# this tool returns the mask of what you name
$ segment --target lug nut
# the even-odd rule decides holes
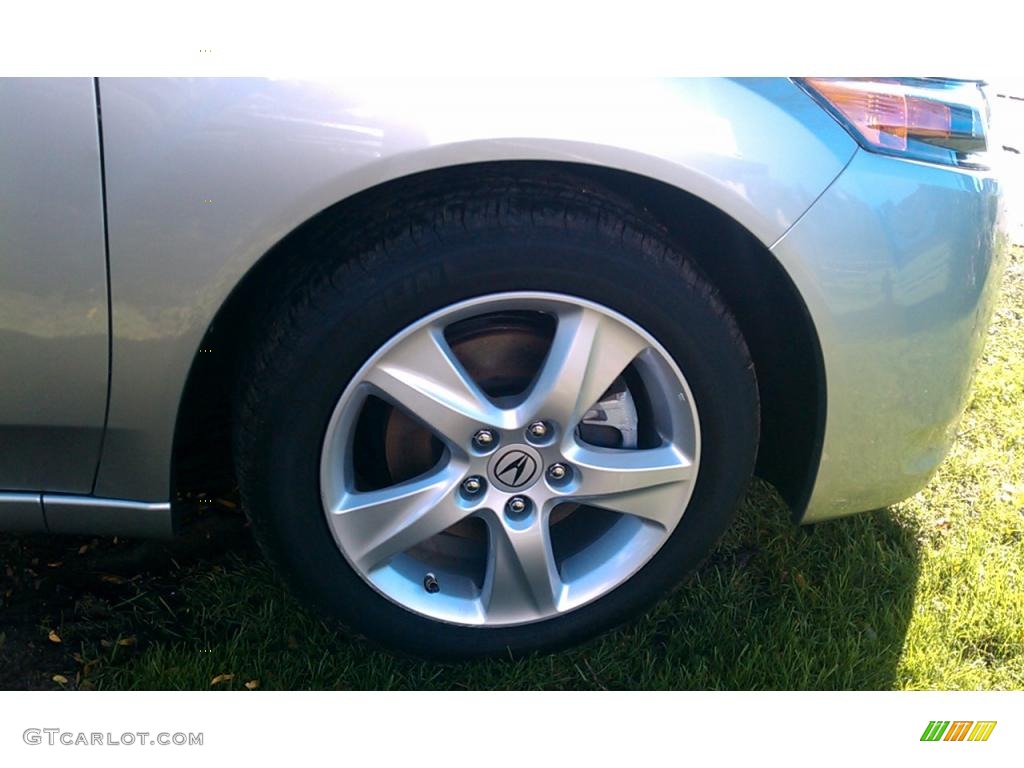
[[[546,437],[548,433],[548,426],[542,420],[529,425],[528,430],[530,436],[536,439],[542,439]]]
[[[567,477],[569,471],[565,464],[556,463],[549,468],[548,473],[550,478],[557,481],[562,480]]]
[[[494,434],[491,430],[483,429],[477,432],[474,437],[474,441],[477,446],[483,448],[490,447],[494,442],[495,438]]]
[[[463,481],[462,486],[463,492],[468,495],[476,495],[483,489],[483,481],[481,477],[477,476],[472,476]]]
[[[528,510],[529,504],[528,500],[521,496],[515,496],[508,501],[506,507],[506,512],[512,516],[521,516]]]

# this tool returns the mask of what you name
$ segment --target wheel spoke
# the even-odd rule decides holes
[[[346,493],[328,517],[336,536],[345,543],[344,549],[357,567],[368,571],[383,564],[391,558],[443,531],[470,514],[459,504],[457,493],[462,471],[452,463],[441,470],[417,479],[373,491]]]
[[[570,435],[584,415],[598,400],[635,357],[649,345],[640,335],[612,317],[584,307],[577,307],[558,313],[558,323],[549,353],[527,399],[518,410],[522,420],[536,418],[550,420],[562,425],[565,435]]]
[[[677,521],[681,510],[675,502],[686,491],[681,486],[694,480],[694,468],[692,462],[673,445],[669,444],[654,449],[626,451],[575,446],[566,456],[580,469],[581,477],[579,492],[572,494],[573,500],[589,502],[606,509],[644,518],[668,528]]]
[[[501,412],[489,400],[467,373],[450,348],[440,328],[431,326],[415,332],[391,350],[371,368],[365,379],[387,399],[421,421],[452,445],[462,447],[480,426],[492,426],[500,421]]]
[[[544,518],[527,527],[518,529],[503,525],[499,519],[488,519],[489,539],[489,555],[482,593],[484,608],[489,621],[521,621],[556,613],[562,590],[562,582],[556,567],[551,546],[549,526]]]
[[[344,391],[329,422],[320,461],[321,498],[332,535],[352,569],[386,599],[421,616],[455,626],[521,627],[565,614],[602,597],[636,574],[665,543],[683,514],[694,487],[701,448],[696,409],[679,368],[647,330],[617,312],[584,299],[539,291],[482,296],[452,305],[394,334]],[[418,477],[382,489],[364,490],[358,479],[380,452],[416,472],[435,462],[442,441],[441,462]],[[526,320],[544,314],[544,327],[554,331],[549,349],[525,393],[514,395],[512,385],[526,370],[537,336]],[[495,473],[516,458],[511,451],[520,450],[538,462],[540,475],[515,488],[500,483]],[[557,523],[553,550],[550,520],[563,502],[576,502],[610,511]],[[424,427],[411,442],[407,424],[384,423],[371,398],[378,397]],[[618,450],[593,445],[611,428],[623,434]],[[606,429],[577,433],[577,427],[599,402],[602,409],[588,418]],[[502,397],[489,398],[474,378],[502,384]],[[454,353],[465,343],[474,360],[464,367]],[[636,450],[652,435],[661,435],[661,447]],[[506,343],[510,332],[523,333],[522,349]],[[512,503],[516,491],[527,499]]]

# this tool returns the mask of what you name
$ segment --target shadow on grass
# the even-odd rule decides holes
[[[206,513],[184,538],[171,544],[37,536],[1,536],[0,688],[207,688],[220,675],[216,688],[440,688],[556,689],[575,688],[644,689],[883,689],[892,688],[912,608],[918,569],[917,543],[912,525],[890,509],[803,529],[793,526],[786,508],[768,485],[757,482],[748,495],[736,524],[706,564],[644,618],[588,645],[564,653],[518,660],[439,664],[390,655],[332,630],[298,606],[259,558],[238,515]]]

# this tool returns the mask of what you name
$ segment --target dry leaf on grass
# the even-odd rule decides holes
[[[228,674],[220,674],[216,676],[211,680],[210,684],[211,686],[218,685],[222,683],[229,682],[234,679],[235,675],[230,673]]]
[[[62,639],[56,631],[51,630],[48,635],[49,642],[57,643],[61,643]]]
[[[260,684],[260,679],[249,680],[249,681],[245,682],[245,687],[249,690],[255,690],[259,688]]]

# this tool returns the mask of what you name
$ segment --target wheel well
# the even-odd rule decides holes
[[[525,161],[502,162],[503,170],[532,175],[550,172],[552,166],[627,200],[653,217],[676,246],[693,257],[730,306],[746,339],[757,372],[762,418],[757,473],[775,486],[798,519],[803,514],[817,471],[824,429],[825,403],[824,370],[817,335],[799,292],[771,252],[739,223],[707,202],[668,184],[623,171],[579,164]],[[275,291],[285,276],[304,266],[302,243],[328,223],[357,214],[367,199],[380,201],[408,184],[441,190],[451,169],[429,171],[388,182],[360,193],[321,212],[286,236],[245,275],[215,316],[194,359],[177,417],[172,464],[172,498],[179,502],[190,494],[229,493],[235,485],[231,447],[231,418],[236,377],[251,328],[278,297]]]

